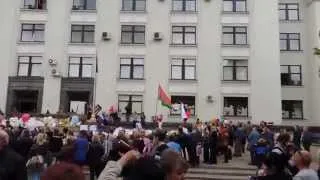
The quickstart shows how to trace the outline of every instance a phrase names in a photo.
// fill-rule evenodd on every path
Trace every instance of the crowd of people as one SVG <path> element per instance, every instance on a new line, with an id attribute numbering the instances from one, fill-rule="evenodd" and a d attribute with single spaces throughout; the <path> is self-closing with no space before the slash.
<path id="1" fill-rule="evenodd" d="M 248 151 L 250 152 L 249 164 L 257 166 L 257 174 L 251 179 L 267 180 L 271 179 L 318 180 L 319 173 L 309 168 L 312 161 L 310 152 L 311 140 L 311 135 L 307 128 L 296 127 L 291 135 L 284 129 L 277 131 L 264 122 L 259 125 L 253 125 L 249 122 L 234 124 L 230 121 L 215 121 L 203 123 L 198 119 L 195 124 L 183 124 L 179 128 L 171 130 L 155 129 L 151 134 L 141 128 L 136 128 L 129 134 L 122 128 L 115 129 L 110 128 L 97 132 L 82 131 L 70 128 L 37 128 L 32 131 L 19 127 L 15 128 L 8 126 L 0 128 L 0 180 L 68 180 L 75 179 L 84 180 L 86 169 L 90 172 L 90 180 L 114 180 L 119 178 L 133 180 L 153 179 L 166 180 L 182 180 L 190 167 L 198 167 L 202 161 L 208 164 L 227 163 L 234 158 L 241 156 Z M 224 162 L 218 162 L 221 155 Z"/>

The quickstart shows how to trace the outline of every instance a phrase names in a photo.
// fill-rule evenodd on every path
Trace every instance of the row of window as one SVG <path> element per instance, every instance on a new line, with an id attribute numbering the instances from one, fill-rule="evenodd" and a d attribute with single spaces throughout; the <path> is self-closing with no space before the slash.
<path id="1" fill-rule="evenodd" d="M 248 45 L 248 34 L 247 27 L 243 26 L 222 26 L 223 40 L 223 45 Z M 172 39 L 171 43 L 174 45 L 197 45 L 197 30 L 196 26 L 172 26 Z M 145 44 L 145 25 L 121 25 L 121 44 Z M 94 43 L 95 35 L 95 25 L 71 25 L 71 43 Z M 44 38 L 45 24 L 21 24 L 21 35 L 20 40 L 23 42 L 44 42 Z M 301 40 L 300 33 L 280 33 L 280 47 L 282 51 L 297 51 L 301 50 Z"/>
<path id="2" fill-rule="evenodd" d="M 171 63 L 171 80 L 196 80 L 196 58 L 172 58 Z M 223 71 L 223 81 L 248 81 L 248 60 L 234 60 L 228 59 L 224 60 Z M 144 79 L 144 58 L 140 57 L 128 57 L 124 58 L 120 58 L 120 79 Z M 93 71 L 93 64 L 95 61 L 95 59 L 91 57 L 70 57 L 69 62 L 68 77 L 74 77 L 87 78 L 92 77 Z M 41 76 L 41 68 L 42 57 L 34 56 L 18 56 L 18 76 Z M 301 86 L 302 84 L 302 80 L 301 65 L 281 65 L 281 81 L 282 85 Z"/>
<path id="3" fill-rule="evenodd" d="M 248 102 L 248 97 L 224 97 L 223 112 L 224 116 L 245 117 L 249 117 Z M 299 100 L 282 100 L 282 119 L 303 119 L 303 101 Z M 126 112 L 126 108 L 129 104 L 131 106 L 132 112 L 140 113 L 143 112 L 143 95 L 118 95 L 118 104 L 120 112 L 124 113 Z M 170 112 L 171 115 L 180 115 L 180 103 L 183 102 L 192 115 L 196 114 L 196 108 L 195 96 L 171 96 L 171 103 L 174 105 Z"/>
<path id="4" fill-rule="evenodd" d="M 299 11 L 299 3 L 279 3 L 279 14 L 280 20 L 300 20 Z M 223 12 L 247 12 L 247 0 L 223 0 Z M 172 11 L 176 11 L 193 12 L 197 10 L 197 0 L 172 0 Z M 121 11 L 146 11 L 146 0 L 122 0 L 122 6 Z M 96 0 L 73 0 L 73 5 L 72 10 L 96 10 Z M 28 9 L 46 9 L 47 5 L 47 0 L 24 0 L 24 4 L 23 8 Z"/>

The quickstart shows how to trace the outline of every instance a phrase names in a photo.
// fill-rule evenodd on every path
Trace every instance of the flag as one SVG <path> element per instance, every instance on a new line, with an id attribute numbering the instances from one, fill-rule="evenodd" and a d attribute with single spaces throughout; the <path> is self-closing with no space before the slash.
<path id="1" fill-rule="evenodd" d="M 189 119 L 190 115 L 190 111 L 188 109 L 186 110 L 185 106 L 181 101 L 181 116 L 182 120 Z"/>
<path id="2" fill-rule="evenodd" d="M 170 109 L 172 108 L 171 100 L 170 95 L 169 97 L 160 85 L 159 84 L 158 91 L 158 98 L 161 102 L 162 105 Z"/>

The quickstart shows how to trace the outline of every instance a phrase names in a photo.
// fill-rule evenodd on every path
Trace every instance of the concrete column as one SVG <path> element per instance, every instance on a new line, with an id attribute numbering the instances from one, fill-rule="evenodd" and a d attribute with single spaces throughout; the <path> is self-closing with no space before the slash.
<path id="1" fill-rule="evenodd" d="M 252 91 L 250 99 L 251 107 L 252 120 L 255 124 L 261 121 L 272 121 L 276 124 L 280 124 L 282 120 L 281 96 L 280 69 L 280 59 L 279 36 L 278 0 L 253 0 L 250 5 L 251 6 L 250 10 L 249 39 L 251 50 L 249 64 L 251 71 L 251 91 Z"/>
<path id="2" fill-rule="evenodd" d="M 51 73 L 52 66 L 51 68 L 47 60 L 52 59 L 57 60 L 57 71 L 61 73 L 62 68 L 67 62 L 67 46 L 70 41 L 70 34 L 68 34 L 70 27 L 69 19 L 71 11 L 71 1 L 61 0 L 55 0 L 53 1 L 48 1 L 48 21 L 46 22 L 45 37 L 45 53 L 43 57 L 43 65 L 45 81 L 44 82 L 43 98 L 42 111 L 44 114 L 48 109 L 51 113 L 55 113 L 58 111 L 60 103 L 60 96 L 61 78 L 53 77 Z"/>

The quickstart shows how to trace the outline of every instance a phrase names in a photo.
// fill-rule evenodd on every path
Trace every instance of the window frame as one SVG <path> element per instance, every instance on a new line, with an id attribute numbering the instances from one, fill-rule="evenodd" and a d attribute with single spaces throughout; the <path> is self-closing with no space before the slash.
<path id="1" fill-rule="evenodd" d="M 134 80 L 143 80 L 144 78 L 144 58 L 132 57 L 127 58 L 123 57 L 121 58 L 120 59 L 120 68 L 119 79 Z M 135 67 L 143 67 L 143 73 L 142 78 L 135 78 L 134 75 Z M 122 77 L 121 71 L 122 67 L 129 67 L 130 69 L 130 73 L 129 78 Z M 122 60 L 125 59 L 130 59 L 130 64 L 122 64 Z M 136 60 L 139 59 L 143 61 L 143 64 L 135 64 L 134 61 Z"/>
<path id="2" fill-rule="evenodd" d="M 281 69 L 283 67 L 287 67 L 288 69 L 288 73 L 284 73 L 280 72 L 282 74 L 280 75 L 284 74 L 288 74 L 289 78 L 290 76 L 290 81 L 292 81 L 291 75 L 296 74 L 296 75 L 300 75 L 300 84 L 296 85 L 293 83 L 283 84 L 282 79 L 282 77 L 281 78 L 281 85 L 284 86 L 301 86 L 303 85 L 302 81 L 303 83 L 302 78 L 302 65 L 281 65 Z M 291 71 L 291 67 L 299 67 L 299 69 L 300 73 L 292 73 Z"/>
<path id="3" fill-rule="evenodd" d="M 37 23 L 22 23 L 21 26 L 20 38 L 20 42 L 44 42 L 45 40 L 45 24 Z M 27 41 L 23 40 L 23 33 L 27 31 L 27 32 L 31 31 L 33 36 L 35 33 L 36 32 L 43 32 L 43 40 L 37 41 L 39 40 Z M 32 29 L 24 29 L 25 24 L 26 25 L 32 25 Z M 37 29 L 34 27 L 41 25 L 43 26 L 43 29 Z"/>
<path id="4" fill-rule="evenodd" d="M 299 21 L 300 19 L 300 7 L 299 3 L 279 3 L 279 17 L 280 21 Z M 293 11 L 293 10 L 297 12 L 297 19 L 290 19 L 289 16 L 289 11 Z M 285 11 L 285 18 L 283 19 L 281 19 L 280 13 L 281 15 L 280 11 Z M 295 5 L 298 7 L 295 9 L 289 9 L 291 8 L 287 7 L 291 5 Z M 280 5 L 284 5 L 285 7 L 284 9 L 280 7 L 282 6 Z"/>
<path id="5" fill-rule="evenodd" d="M 224 41 L 222 42 L 224 46 L 225 45 L 241 46 L 245 46 L 248 45 L 248 27 L 246 26 L 224 26 L 222 27 L 223 38 L 224 40 L 224 35 L 228 34 L 232 34 L 233 41 L 232 44 L 225 43 Z M 245 34 L 245 44 L 239 44 L 235 42 L 237 42 L 237 38 L 236 38 L 239 33 L 240 35 Z M 232 28 L 232 32 L 224 32 L 223 30 L 226 28 Z M 242 28 L 246 31 L 244 32 L 237 32 L 237 28 Z"/>
<path id="6" fill-rule="evenodd" d="M 146 40 L 146 29 L 145 25 L 121 25 L 121 44 L 134 45 L 144 45 Z M 135 42 L 135 34 L 137 34 L 138 33 L 143 33 L 144 37 L 144 41 L 143 43 L 139 43 Z M 131 41 L 129 42 L 123 42 L 123 33 L 131 33 Z M 144 31 L 138 31 L 135 29 L 139 27 L 143 27 L 144 29 Z M 129 27 L 132 29 L 130 30 L 123 30 L 124 27 Z"/>
<path id="7" fill-rule="evenodd" d="M 94 44 L 95 42 L 95 25 L 79 24 L 72 24 L 71 26 L 71 30 L 70 43 L 87 43 Z M 72 36 L 73 38 L 73 33 L 75 32 L 81 32 L 81 41 L 79 42 L 74 42 Z M 92 42 L 88 42 L 84 41 L 85 39 L 85 33 L 90 33 L 88 32 L 93 33 L 93 40 Z M 74 25 L 75 26 L 81 26 L 81 30 L 73 30 Z M 87 26 L 93 27 L 93 30 L 85 30 L 85 27 L 89 27 Z"/>
<path id="8" fill-rule="evenodd" d="M 249 68 L 248 61 L 247 59 L 224 59 L 224 61 L 232 61 L 232 66 L 224 65 L 223 66 L 223 81 L 248 81 Z M 247 72 L 246 76 L 246 80 L 238 80 L 237 77 L 237 68 L 240 68 L 238 67 L 245 68 L 246 68 Z M 226 79 L 224 75 L 225 69 L 226 68 L 232 68 L 232 80 L 230 80 Z M 237 66 L 237 61 L 245 61 L 247 62 L 247 66 Z"/>
<path id="9" fill-rule="evenodd" d="M 43 10 L 47 10 L 47 0 L 34 0 L 34 4 L 33 5 L 30 4 L 26 4 L 26 0 L 23 0 L 23 9 L 29 9 Z M 41 1 L 43 2 L 42 5 L 44 7 L 40 8 L 38 7 L 40 7 L 40 3 Z M 30 5 L 33 7 L 31 9 L 30 6 Z"/>
<path id="10" fill-rule="evenodd" d="M 291 110 L 288 110 L 289 114 L 289 116 L 287 117 L 285 117 L 282 115 L 282 119 L 291 119 L 302 120 L 304 119 L 303 104 L 303 100 L 283 100 L 281 101 L 282 105 L 282 114 L 285 109 L 286 110 L 284 107 L 286 106 L 288 107 L 286 108 Z M 297 105 L 302 105 L 300 106 L 301 114 L 301 118 L 294 118 L 293 115 L 294 111 L 289 111 L 295 109 L 294 108 L 294 103 L 302 103 Z"/>
<path id="11" fill-rule="evenodd" d="M 197 27 L 195 26 L 185 26 L 177 25 L 173 25 L 172 27 L 171 34 L 172 38 L 171 36 L 171 44 L 173 45 L 187 45 L 185 46 L 192 45 L 197 45 Z M 179 43 L 174 43 L 173 40 L 174 34 L 181 34 L 182 36 L 182 42 L 181 44 Z M 194 36 L 194 43 L 186 43 L 186 35 L 188 34 L 193 34 Z M 193 28 L 194 32 L 187 32 L 186 29 L 189 28 Z M 182 28 L 182 31 L 174 31 L 174 28 Z"/>
<path id="12" fill-rule="evenodd" d="M 97 1 L 95 0 L 73 0 L 73 5 L 72 10 L 80 10 L 93 11 L 97 9 L 96 4 L 97 6 Z M 88 1 L 95 1 L 95 7 L 94 9 L 88 8 Z M 82 1 L 85 3 L 82 5 L 77 5 L 75 2 L 77 1 Z M 78 8 L 73 8 L 76 6 Z"/>
<path id="13" fill-rule="evenodd" d="M 280 33 L 280 45 L 281 43 L 281 41 L 286 41 L 286 47 L 285 49 L 281 49 L 281 45 L 280 48 L 280 51 L 302 51 L 301 46 L 301 33 Z M 291 47 L 290 42 L 292 41 L 298 41 L 299 43 L 299 48 L 297 49 L 291 49 Z M 295 39 L 296 38 L 290 38 L 290 35 L 298 35 L 299 38 Z M 281 37 L 281 35 L 286 35 L 286 38 L 285 39 Z"/>
<path id="14" fill-rule="evenodd" d="M 247 0 L 223 0 L 223 12 L 233 12 L 235 13 L 248 12 L 247 7 L 248 3 Z M 244 1 L 245 3 L 245 10 L 243 11 L 237 11 L 237 2 L 241 1 L 240 2 Z M 232 11 L 225 11 L 224 7 L 224 3 L 227 1 L 231 1 L 232 3 Z"/>
<path id="15" fill-rule="evenodd" d="M 249 98 L 247 97 L 242 97 L 228 96 L 224 96 L 223 99 L 223 115 L 227 117 L 249 117 Z M 233 112 L 234 110 L 234 115 L 226 115 L 224 109 L 225 107 L 226 109 L 226 103 L 227 105 L 226 100 L 229 98 L 240 98 L 238 99 L 242 98 L 247 100 L 246 107 L 247 108 L 246 115 L 238 115 L 237 110 L 239 109 L 234 107 L 237 107 L 233 105 L 235 105 L 236 104 L 231 104 L 234 106 Z"/>
<path id="16" fill-rule="evenodd" d="M 172 1 L 171 5 L 172 3 L 171 11 L 174 12 L 197 12 L 197 0 L 172 0 Z M 193 10 L 187 10 L 186 6 L 187 2 L 188 1 L 193 1 L 195 4 L 195 6 Z M 177 1 L 181 1 L 182 5 L 182 10 L 175 10 L 174 6 L 174 2 Z"/>
<path id="17" fill-rule="evenodd" d="M 189 81 L 187 80 L 193 81 L 197 79 L 196 72 L 197 72 L 196 67 L 197 67 L 197 63 L 196 58 L 172 58 L 171 61 L 171 80 L 185 80 Z M 186 69 L 186 67 L 193 67 L 194 69 L 194 79 L 186 79 L 186 73 L 185 75 Z M 181 79 L 177 78 L 174 78 L 173 75 L 173 67 L 180 67 L 181 73 Z M 181 65 L 175 65 L 172 63 L 174 60 L 178 60 L 181 61 Z M 194 61 L 194 65 L 186 65 L 185 61 Z"/>
<path id="18" fill-rule="evenodd" d="M 17 72 L 17 76 L 20 77 L 42 77 L 41 75 L 39 76 L 34 76 L 32 75 L 32 71 L 33 65 L 38 64 L 38 65 L 42 65 L 42 63 L 41 62 L 37 62 L 37 63 L 32 62 L 32 59 L 36 57 L 37 58 L 42 58 L 42 56 L 18 56 L 18 61 Z M 26 76 L 20 75 L 19 76 L 20 69 L 20 65 L 23 64 L 27 64 L 28 66 L 28 71 Z M 28 62 L 27 63 L 21 62 L 20 63 L 20 58 L 24 58 L 22 57 L 26 57 L 28 58 Z"/>
<path id="19" fill-rule="evenodd" d="M 69 57 L 68 68 L 68 77 L 71 78 L 94 78 L 92 77 L 93 75 L 93 62 L 91 63 L 84 63 L 84 58 L 92 58 L 92 59 L 95 57 L 81 57 L 71 56 Z M 83 65 L 91 65 L 91 70 L 92 68 L 91 75 L 90 77 L 83 77 Z M 79 69 L 78 73 L 79 72 L 77 77 L 73 76 L 70 76 L 70 66 L 73 65 L 79 65 Z M 79 62 L 80 63 L 71 63 L 71 59 L 73 59 L 74 58 L 78 58 Z"/>
<path id="20" fill-rule="evenodd" d="M 140 103 L 141 108 L 141 112 L 137 112 L 137 114 L 141 114 L 143 111 L 143 103 L 144 103 L 143 99 L 143 95 L 127 94 L 118 94 L 118 110 L 121 110 L 120 105 L 120 103 L 126 103 L 128 104 L 129 102 L 134 103 Z M 126 100 L 120 100 L 121 95 L 122 96 L 125 97 L 125 96 L 129 97 L 129 100 L 125 101 Z M 132 101 L 133 97 L 139 97 L 142 99 L 140 100 L 133 100 Z M 125 112 L 120 112 L 123 114 L 125 114 Z M 132 113 L 134 113 L 133 111 Z"/>
<path id="21" fill-rule="evenodd" d="M 197 112 L 196 109 L 196 96 L 194 95 L 172 95 L 171 98 L 171 103 L 173 104 L 179 104 L 179 107 L 181 112 L 181 108 L 180 104 L 181 104 L 180 102 L 182 101 L 182 102 L 184 105 L 188 105 L 190 110 L 190 114 L 191 116 L 195 116 Z M 182 99 L 186 97 L 195 99 L 194 100 L 193 107 L 191 104 L 191 106 L 187 103 L 184 101 L 183 102 Z M 180 115 L 179 111 L 178 113 L 174 113 L 174 111 L 173 107 L 170 111 L 170 116 L 178 116 Z M 180 101 L 179 103 L 178 102 L 174 102 L 174 99 L 176 98 Z"/>
<path id="22" fill-rule="evenodd" d="M 122 4 L 121 11 L 125 11 L 125 12 L 129 11 L 130 13 L 130 11 L 139 12 L 145 12 L 147 7 L 147 5 L 146 0 L 122 0 Z M 137 1 L 143 1 L 144 3 L 144 9 L 142 10 L 137 10 L 137 5 L 136 7 Z M 131 1 L 132 5 L 132 9 L 128 10 L 127 11 L 124 7 L 125 1 Z"/>

